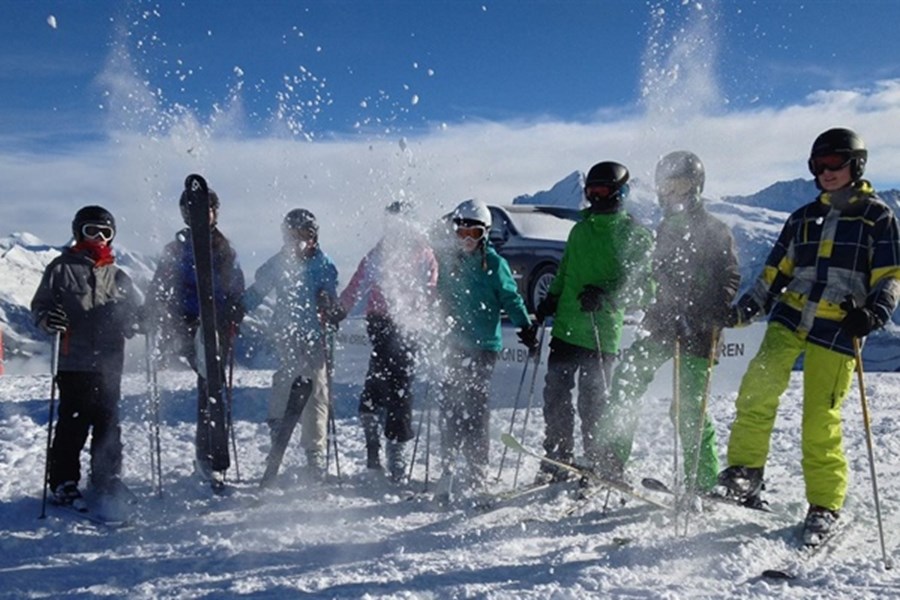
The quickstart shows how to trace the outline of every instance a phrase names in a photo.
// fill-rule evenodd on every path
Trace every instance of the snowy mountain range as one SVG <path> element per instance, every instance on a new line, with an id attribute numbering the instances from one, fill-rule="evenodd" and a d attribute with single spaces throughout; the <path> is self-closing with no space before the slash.
<path id="1" fill-rule="evenodd" d="M 33 325 L 29 308 L 31 299 L 45 267 L 59 252 L 61 248 L 48 245 L 29 233 L 14 233 L 0 240 L 0 324 L 7 363 L 26 360 L 33 355 L 46 352 L 46 336 Z M 732 196 L 707 201 L 708 209 L 730 226 L 736 240 L 744 287 L 753 281 L 790 211 L 809 201 L 817 192 L 812 180 L 797 179 L 776 183 L 750 196 Z M 512 204 L 537 204 L 574 207 L 581 207 L 584 174 L 576 170 L 547 190 L 514 198 Z M 255 366 L 270 366 L 271 358 L 262 349 L 266 347 L 263 330 L 266 311 L 265 306 L 262 311 L 247 321 L 242 329 L 238 353 Z M 876 353 L 874 347 L 867 348 L 868 362 L 887 370 L 900 370 L 900 349 L 900 314 L 894 313 L 894 324 L 887 334 L 872 335 L 868 346 L 885 346 L 884 350 Z M 640 221 L 651 227 L 655 226 L 661 216 L 652 185 L 639 179 L 632 179 L 627 209 Z M 116 246 L 117 261 L 132 277 L 140 289 L 145 289 L 155 267 L 155 258 L 131 252 L 121 246 Z M 900 190 L 889 190 L 878 194 L 900 215 Z"/>

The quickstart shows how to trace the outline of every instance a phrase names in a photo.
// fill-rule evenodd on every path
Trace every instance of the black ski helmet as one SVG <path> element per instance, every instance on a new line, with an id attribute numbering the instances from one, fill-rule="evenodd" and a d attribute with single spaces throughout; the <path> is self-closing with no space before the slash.
<path id="1" fill-rule="evenodd" d="M 190 225 L 190 217 L 188 207 L 188 192 L 186 190 L 182 192 L 179 202 L 179 206 L 182 218 L 186 225 Z M 213 211 L 218 211 L 220 204 L 219 198 L 215 191 L 209 188 L 208 193 L 208 199 L 210 207 Z M 210 225 L 215 225 L 215 219 Z"/>
<path id="2" fill-rule="evenodd" d="M 305 230 L 313 233 L 316 238 L 318 234 L 318 226 L 315 215 L 307 209 L 297 208 L 288 212 L 285 216 L 282 224 L 283 232 L 287 233 L 291 231 L 298 231 Z"/>
<path id="3" fill-rule="evenodd" d="M 619 205 L 627 194 L 628 189 L 627 184 L 630 176 L 627 168 L 619 162 L 605 161 L 596 164 L 590 169 L 585 179 L 585 191 L 591 186 L 605 186 L 611 191 L 607 197 L 586 197 L 592 205 L 608 205 L 613 208 Z"/>
<path id="4" fill-rule="evenodd" d="M 100 206 L 93 205 L 83 207 L 76 212 L 72 222 L 72 232 L 75 240 L 79 241 L 83 238 L 82 231 L 83 226 L 87 224 L 105 225 L 113 229 L 113 238 L 116 232 L 116 226 L 114 217 L 108 210 Z"/>
<path id="5" fill-rule="evenodd" d="M 867 150 L 864 142 L 854 131 L 844 128 L 832 128 L 820 134 L 815 140 L 812 146 L 808 163 L 808 168 L 819 183 L 814 167 L 813 158 L 836 154 L 850 159 L 850 173 L 853 181 L 860 179 L 864 174 L 867 158 Z"/>

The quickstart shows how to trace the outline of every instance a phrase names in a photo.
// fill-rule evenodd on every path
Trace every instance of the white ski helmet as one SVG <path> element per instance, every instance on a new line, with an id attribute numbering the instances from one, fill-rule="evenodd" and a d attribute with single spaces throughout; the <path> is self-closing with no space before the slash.
<path id="1" fill-rule="evenodd" d="M 459 204 L 454 210 L 452 214 L 452 221 L 455 223 L 479 223 L 490 229 L 492 225 L 492 216 L 490 211 L 486 205 L 481 201 L 476 199 L 469 199 Z"/>
<path id="2" fill-rule="evenodd" d="M 655 185 L 659 202 L 667 214 L 680 212 L 701 203 L 701 196 L 705 183 L 705 171 L 703 163 L 697 155 L 688 151 L 674 151 L 661 158 L 656 167 L 655 176 Z"/>

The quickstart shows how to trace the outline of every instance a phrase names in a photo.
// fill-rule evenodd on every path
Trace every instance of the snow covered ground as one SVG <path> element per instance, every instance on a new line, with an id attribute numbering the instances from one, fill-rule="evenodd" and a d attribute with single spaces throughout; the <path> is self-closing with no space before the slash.
<path id="1" fill-rule="evenodd" d="M 885 570 L 881 560 L 859 398 L 856 386 L 845 408 L 845 439 L 853 475 L 845 515 L 852 524 L 845 536 L 809 564 L 796 564 L 795 529 L 805 510 L 798 449 L 801 397 L 799 373 L 784 398 L 773 439 L 766 494 L 775 511 L 773 515 L 725 505 L 692 518 L 687 536 L 675 536 L 673 515 L 632 500 L 620 507 L 615 494 L 606 512 L 601 497 L 564 516 L 573 501 L 564 493 L 538 495 L 531 503 L 520 498 L 486 513 L 464 507 L 440 509 L 426 501 L 406 499 L 424 487 L 424 432 L 411 485 L 399 488 L 365 475 L 362 437 L 355 414 L 358 385 L 340 381 L 335 390 L 341 481 L 312 486 L 303 482 L 301 453 L 295 445 L 288 451 L 281 488 L 258 496 L 254 483 L 261 476 L 268 437 L 264 419 L 270 372 L 239 370 L 235 373 L 234 412 L 241 479 L 229 497 L 214 497 L 192 477 L 195 392 L 190 372 L 161 372 L 164 496 L 158 498 L 150 487 L 150 464 L 144 376 L 126 375 L 123 394 L 124 478 L 140 498 L 132 526 L 109 530 L 54 511 L 39 521 L 50 375 L 6 375 L 0 383 L 0 596 L 15 598 L 163 597 L 480 598 L 873 598 L 900 597 L 898 572 Z M 888 548 L 895 560 L 900 517 L 900 372 L 870 374 L 867 383 Z M 657 394 L 644 402 L 645 414 L 630 474 L 635 481 L 650 474 L 671 481 L 672 434 L 666 399 Z M 711 404 L 723 453 L 735 393 L 715 394 Z M 514 389 L 508 389 L 508 401 L 497 402 L 491 418 L 496 436 L 509 426 Z M 543 424 L 538 400 L 523 441 L 538 450 Z M 791 582 L 760 579 L 763 569 L 788 568 L 800 576 Z M 515 468 L 511 455 L 496 491 L 510 489 Z M 532 479 L 538 463 L 525 457 L 519 484 Z M 496 474 L 503 446 L 495 442 L 490 473 Z M 416 423 L 425 406 L 420 394 Z"/>

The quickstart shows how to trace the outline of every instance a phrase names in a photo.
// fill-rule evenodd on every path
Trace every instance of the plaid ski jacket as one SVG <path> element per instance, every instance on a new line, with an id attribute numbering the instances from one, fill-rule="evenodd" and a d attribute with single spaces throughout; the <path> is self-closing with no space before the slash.
<path id="1" fill-rule="evenodd" d="M 852 339 L 842 331 L 839 324 L 847 312 L 840 305 L 850 296 L 861 306 L 871 308 L 881 325 L 889 320 L 900 298 L 900 237 L 896 216 L 875 194 L 870 183 L 864 180 L 857 183 L 849 198 L 841 201 L 841 208 L 836 207 L 836 193 L 821 193 L 817 199 L 794 212 L 787 220 L 758 280 L 738 303 L 751 313 L 765 308 L 771 320 L 784 325 L 812 343 L 845 354 L 854 354 Z"/>

